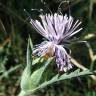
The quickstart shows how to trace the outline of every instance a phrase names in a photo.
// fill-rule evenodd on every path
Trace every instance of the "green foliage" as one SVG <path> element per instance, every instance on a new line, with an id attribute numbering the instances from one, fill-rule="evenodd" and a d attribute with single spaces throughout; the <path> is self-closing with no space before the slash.
<path id="1" fill-rule="evenodd" d="M 87 70 L 80 72 L 81 71 L 77 69 L 76 71 L 69 73 L 71 74 L 66 74 L 66 73 L 60 76 L 58 75 L 60 74 L 58 74 L 51 79 L 52 80 L 46 81 L 40 85 L 36 88 L 35 87 L 32 91 L 32 89 L 25 93 L 25 94 L 29 96 L 30 95 L 39 89 L 43 88 L 49 85 L 56 83 L 56 82 L 68 79 L 72 79 L 70 78 L 81 76 L 93 74 L 95 72 L 89 72 L 91 71 Z"/>
<path id="2" fill-rule="evenodd" d="M 34 71 L 32 69 L 32 63 L 34 60 L 32 62 L 32 58 L 31 55 L 32 57 L 32 52 L 33 48 L 31 47 L 32 43 L 30 38 L 28 39 L 27 54 L 27 65 L 25 69 L 24 70 L 23 75 L 22 73 L 21 86 L 21 94 L 20 92 L 19 96 L 28 96 L 34 94 L 34 92 L 35 92 L 39 89 L 46 87 L 49 85 L 53 84 L 59 81 L 61 81 L 67 79 L 72 79 L 70 78 L 81 76 L 88 75 L 96 73 L 96 71 L 92 72 L 88 70 L 80 71 L 80 69 L 75 70 L 75 71 L 68 74 L 69 73 L 65 73 L 61 75 L 59 74 L 58 74 L 51 78 L 53 79 L 46 81 L 44 81 L 44 82 L 40 84 L 40 80 L 41 80 L 43 75 L 41 75 L 45 73 L 44 72 L 50 63 L 51 63 L 52 59 L 53 58 L 49 58 L 47 61 L 43 62 L 41 63 L 43 63 L 42 66 Z M 41 62 L 37 62 L 35 63 L 39 63 Z M 39 61 L 38 58 L 37 60 Z"/>
<path id="3" fill-rule="evenodd" d="M 31 81 L 31 77 L 30 77 L 32 72 L 32 68 L 31 67 L 32 63 L 32 59 L 31 54 L 32 56 L 32 50 L 30 44 L 30 39 L 28 39 L 28 43 L 27 52 L 27 65 L 22 75 L 21 84 L 21 89 L 25 91 L 29 89 L 30 89 L 31 82 L 29 81 Z"/>
<path id="4" fill-rule="evenodd" d="M 27 64 L 25 69 L 24 70 L 23 75 L 22 73 L 21 84 L 21 91 L 20 96 L 24 96 L 21 94 L 25 94 L 23 93 L 27 91 L 27 90 L 31 90 L 37 87 L 40 82 L 40 81 L 42 77 L 42 75 L 48 65 L 49 63 L 50 65 L 50 61 L 51 63 L 52 58 L 48 59 L 45 63 L 44 61 L 44 65 L 43 63 L 42 66 L 34 71 L 32 69 L 32 51 L 33 49 L 30 37 L 28 40 L 27 53 Z"/>

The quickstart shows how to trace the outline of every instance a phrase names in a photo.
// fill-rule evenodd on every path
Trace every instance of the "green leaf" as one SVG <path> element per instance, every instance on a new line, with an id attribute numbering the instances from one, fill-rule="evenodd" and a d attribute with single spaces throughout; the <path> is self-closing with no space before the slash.
<path id="1" fill-rule="evenodd" d="M 65 78 L 65 79 L 68 78 L 69 79 L 75 76 L 77 76 L 80 71 L 80 69 L 79 69 L 75 70 L 76 71 L 69 73 L 71 74 L 66 74 L 66 73 L 62 75 L 61 75 L 59 79 L 61 80 Z"/>
<path id="2" fill-rule="evenodd" d="M 33 48 L 32 43 L 30 38 L 28 39 L 27 54 L 27 58 L 26 56 L 27 60 L 27 64 L 26 68 L 25 68 L 21 78 L 21 90 L 24 91 L 23 93 L 28 90 L 32 90 L 36 88 L 39 84 L 42 77 L 42 75 L 46 68 L 51 62 L 53 58 L 49 58 L 49 59 L 45 61 L 44 58 L 43 60 L 42 57 L 38 59 L 37 58 L 34 62 L 34 59 L 32 62 L 32 56 L 31 58 L 32 54 L 32 50 L 33 50 L 32 46 Z M 43 62 L 42 66 L 34 71 L 32 69 L 32 64 L 39 63 L 39 59 L 42 59 L 43 61 L 42 64 Z"/>
<path id="3" fill-rule="evenodd" d="M 42 57 L 38 58 L 37 58 L 33 60 L 32 65 L 34 65 L 38 63 L 39 61 L 40 63 L 41 58 Z"/>
<path id="4" fill-rule="evenodd" d="M 55 82 L 67 79 L 70 79 L 74 77 L 82 76 L 86 75 L 90 75 L 94 73 L 96 73 L 96 71 L 92 72 L 89 70 L 85 70 L 80 72 L 80 69 L 75 70 L 74 72 L 72 72 L 69 74 L 64 73 L 64 74 L 59 77 L 58 78 L 58 74 L 54 76 L 51 80 L 47 81 L 46 81 L 33 90 L 30 90 L 26 92 L 26 96 L 28 96 L 28 95 L 33 93 L 39 89 L 43 88 L 51 84 L 54 84 Z"/>
<path id="5" fill-rule="evenodd" d="M 26 92 L 22 90 L 19 94 L 18 96 L 25 96 L 25 94 Z"/>
<path id="6" fill-rule="evenodd" d="M 31 54 L 32 56 L 32 51 L 33 47 L 32 49 L 32 43 L 30 38 L 28 39 L 27 52 L 27 58 L 26 56 L 27 60 L 27 64 L 26 68 L 25 68 L 21 78 L 21 89 L 24 90 L 28 90 L 30 87 L 30 83 L 32 70 L 32 59 Z"/>
<path id="7" fill-rule="evenodd" d="M 42 77 L 42 75 L 45 70 L 50 63 L 51 63 L 52 59 L 53 58 L 49 58 L 48 60 L 43 63 L 45 64 L 41 64 L 44 66 L 42 66 L 38 69 L 32 73 L 31 78 L 31 90 L 37 87 L 39 84 Z"/>
<path id="8" fill-rule="evenodd" d="M 33 51 L 33 44 L 31 39 L 29 35 L 29 44 L 32 51 Z"/>

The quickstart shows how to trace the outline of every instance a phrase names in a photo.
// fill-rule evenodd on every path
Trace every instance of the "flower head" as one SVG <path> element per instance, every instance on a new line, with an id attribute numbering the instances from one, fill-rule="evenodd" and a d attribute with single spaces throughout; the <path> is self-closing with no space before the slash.
<path id="1" fill-rule="evenodd" d="M 31 23 L 34 28 L 35 28 L 37 32 L 41 34 L 42 36 L 46 38 L 46 41 L 44 41 L 36 47 L 34 51 L 33 50 L 33 54 L 35 54 L 39 56 L 55 56 L 56 63 L 58 68 L 59 68 L 60 71 L 65 71 L 65 72 L 73 67 L 72 66 L 72 65 L 70 61 L 70 56 L 66 49 L 68 47 L 69 43 L 71 37 L 83 29 L 81 28 L 77 29 L 78 27 L 81 23 L 81 21 L 80 23 L 78 19 L 74 24 L 73 21 L 73 17 L 71 16 L 68 17 L 67 15 L 60 15 L 56 13 L 55 14 L 51 15 L 53 14 L 40 15 L 41 21 L 40 23 L 40 21 L 31 19 L 30 23 Z"/>

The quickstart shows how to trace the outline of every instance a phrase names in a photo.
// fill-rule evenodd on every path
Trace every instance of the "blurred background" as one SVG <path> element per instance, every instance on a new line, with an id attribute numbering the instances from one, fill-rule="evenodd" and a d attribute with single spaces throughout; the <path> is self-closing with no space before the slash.
<path id="1" fill-rule="evenodd" d="M 26 65 L 26 54 L 27 40 L 30 33 L 31 39 L 32 37 L 33 44 L 37 44 L 41 42 L 43 40 L 41 36 L 35 31 L 29 23 L 29 17 L 24 11 L 25 8 L 29 13 L 31 17 L 35 19 L 38 18 L 39 12 L 37 11 L 31 11 L 31 9 L 44 9 L 44 13 L 49 13 L 48 8 L 54 13 L 56 12 L 59 5 L 63 0 L 44 0 L 47 4 L 42 3 L 43 0 L 0 0 L 0 96 L 17 96 L 20 90 L 20 78 L 23 70 Z M 81 69 L 87 68 L 92 70 L 96 70 L 96 20 L 96 0 L 68 0 L 70 1 L 69 6 L 67 2 L 63 4 L 62 3 L 61 10 L 64 15 L 67 11 L 67 13 L 72 15 L 76 20 L 79 19 L 83 22 L 82 23 L 83 30 L 76 35 L 76 36 L 80 41 L 84 40 L 88 41 L 88 44 L 81 43 L 79 44 L 74 44 L 70 46 L 70 47 L 72 51 L 72 56 L 77 63 L 77 65 L 78 65 L 82 64 Z M 96 77 L 85 76 L 83 77 L 79 77 L 68 80 L 66 80 L 50 86 L 37 92 L 37 96 L 96 96 Z M 70 13 L 69 11 L 70 8 Z M 50 70 L 49 73 L 50 75 Z"/>

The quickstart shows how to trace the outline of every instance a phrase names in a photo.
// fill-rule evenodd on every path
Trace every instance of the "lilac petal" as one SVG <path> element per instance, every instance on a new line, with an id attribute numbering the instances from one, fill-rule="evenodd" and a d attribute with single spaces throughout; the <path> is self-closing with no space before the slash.
<path id="1" fill-rule="evenodd" d="M 43 31 L 43 27 L 42 29 L 41 26 L 36 22 L 35 22 L 32 18 L 30 22 L 37 32 L 39 33 L 46 38 L 48 38 L 46 33 L 44 29 Z"/>
<path id="2" fill-rule="evenodd" d="M 49 40 L 50 38 L 53 39 L 54 35 L 53 36 L 52 31 L 49 26 L 47 22 L 48 18 L 47 20 L 48 17 L 47 16 L 47 14 L 45 15 L 40 15 L 40 17 L 42 21 L 45 31 L 46 30 Z"/>
<path id="3" fill-rule="evenodd" d="M 55 50 L 53 43 L 52 45 L 52 42 L 45 42 L 47 43 L 43 42 L 45 43 L 42 42 L 40 46 L 39 46 L 33 50 L 33 54 L 39 56 L 43 56 L 48 52 L 50 48 L 52 48 L 51 52 L 52 50 L 54 54 Z M 51 53 L 50 52 L 50 54 L 51 54 Z"/>
<path id="4" fill-rule="evenodd" d="M 67 26 L 68 25 L 66 28 L 66 33 L 69 31 L 72 26 L 73 20 L 74 19 L 70 16 L 68 20 Z"/>
<path id="5" fill-rule="evenodd" d="M 47 17 L 46 15 L 46 20 L 47 22 L 49 31 L 52 31 L 50 32 L 52 36 L 56 37 L 56 33 L 52 24 L 52 22 L 50 18 L 49 19 L 49 14 Z"/>
<path id="6" fill-rule="evenodd" d="M 57 35 L 58 32 L 58 25 L 57 18 L 57 14 L 55 12 L 54 17 L 54 24 L 56 32 Z"/>
<path id="7" fill-rule="evenodd" d="M 70 34 L 70 38 L 71 37 L 82 30 L 84 28 L 81 28 L 75 31 L 73 32 L 75 33 Z"/>
<path id="8" fill-rule="evenodd" d="M 65 71 L 65 72 L 72 68 L 72 65 L 70 64 L 71 60 L 70 62 L 70 57 L 66 51 L 62 46 L 58 45 L 59 46 L 56 46 L 55 50 L 56 48 L 55 52 L 56 60 L 57 67 L 58 67 L 60 71 Z"/>
<path id="9" fill-rule="evenodd" d="M 77 19 L 76 23 L 73 26 L 70 30 L 67 30 L 67 33 L 66 34 L 64 34 L 64 37 L 63 37 L 64 39 L 68 39 L 83 29 L 81 28 L 77 30 L 76 30 L 77 28 L 81 24 L 81 22 L 79 22 Z M 79 22 L 79 23 L 78 22 Z M 78 24 L 77 23 L 78 23 Z M 76 30 L 76 31 L 75 31 Z M 69 32 L 68 32 L 69 31 Z"/>
<path id="10" fill-rule="evenodd" d="M 81 23 L 80 21 L 76 26 L 74 23 L 74 25 L 70 31 L 70 32 L 74 32 L 76 29 Z"/>

